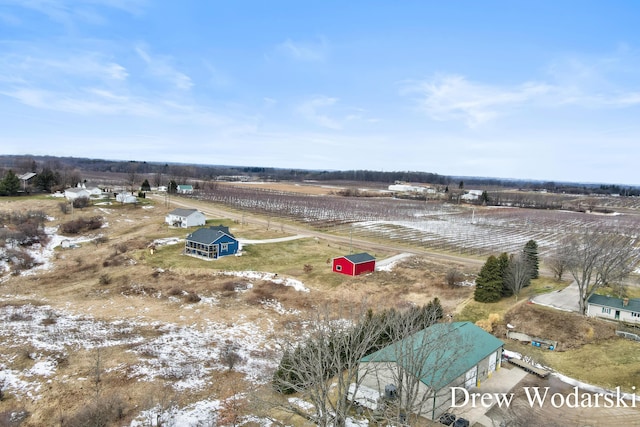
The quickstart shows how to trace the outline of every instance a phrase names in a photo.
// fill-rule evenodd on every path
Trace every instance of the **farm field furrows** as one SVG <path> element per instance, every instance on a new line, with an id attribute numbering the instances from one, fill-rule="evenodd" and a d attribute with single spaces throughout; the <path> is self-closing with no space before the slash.
<path id="1" fill-rule="evenodd" d="M 264 189 L 232 187 L 223 187 L 212 191 L 200 193 L 197 197 L 202 200 L 217 202 L 236 208 L 273 216 L 293 219 L 323 230 L 365 238 L 388 239 L 432 250 L 478 256 L 501 252 L 514 252 L 522 248 L 527 241 L 532 239 L 537 242 L 542 256 L 551 254 L 564 238 L 587 228 L 600 227 L 614 233 L 634 235 L 640 224 L 640 217 L 633 211 L 634 201 L 623 203 L 614 198 L 598 200 L 598 206 L 620 205 L 625 207 L 626 213 L 612 212 L 607 214 L 571 211 L 478 206 L 388 198 L 324 196 L 296 194 Z"/>

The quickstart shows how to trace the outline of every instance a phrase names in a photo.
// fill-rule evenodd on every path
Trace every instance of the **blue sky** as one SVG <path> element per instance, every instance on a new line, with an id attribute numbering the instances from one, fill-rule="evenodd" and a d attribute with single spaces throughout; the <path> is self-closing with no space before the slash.
<path id="1" fill-rule="evenodd" d="M 637 169 L 640 147 L 640 1 L 351 1 L 85 0 L 0 0 L 0 153 L 86 157 L 106 159 L 341 170 L 424 171 L 439 174 L 640 185 Z"/>

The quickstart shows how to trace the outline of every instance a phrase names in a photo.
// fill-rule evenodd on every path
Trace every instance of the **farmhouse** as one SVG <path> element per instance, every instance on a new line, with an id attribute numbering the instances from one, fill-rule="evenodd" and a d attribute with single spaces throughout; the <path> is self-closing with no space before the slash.
<path id="1" fill-rule="evenodd" d="M 205 225 L 206 219 L 204 214 L 196 209 L 191 209 L 177 208 L 167 214 L 165 218 L 165 222 L 171 226 L 185 228 Z"/>
<path id="2" fill-rule="evenodd" d="M 433 420 L 437 418 L 452 406 L 451 388 L 456 387 L 467 389 L 477 386 L 499 368 L 504 343 L 497 338 L 470 322 L 437 323 L 402 340 L 390 345 L 361 359 L 358 369 L 358 376 L 363 386 L 380 391 L 392 390 L 398 395 L 406 397 L 413 392 L 414 402 L 419 402 L 410 411 Z M 456 390 L 456 400 L 464 397 L 461 391 Z"/>
<path id="3" fill-rule="evenodd" d="M 193 193 L 193 186 L 191 185 L 177 185 L 177 190 L 176 188 L 177 193 L 182 194 L 189 194 Z"/>
<path id="4" fill-rule="evenodd" d="M 332 262 L 332 271 L 335 272 L 347 275 L 354 276 L 369 272 L 375 271 L 375 258 L 367 253 L 358 253 L 334 258 Z"/>
<path id="5" fill-rule="evenodd" d="M 229 231 L 228 227 L 220 225 L 218 226 L 211 226 L 207 228 L 200 228 L 187 236 L 185 244 L 185 254 L 195 257 L 207 260 L 213 260 L 223 256 L 232 255 L 236 254 L 239 249 L 239 242 Z"/>
<path id="6" fill-rule="evenodd" d="M 640 299 L 632 299 L 626 298 L 622 299 L 600 295 L 592 295 L 587 301 L 587 315 L 590 316 L 633 323 L 640 323 Z"/>

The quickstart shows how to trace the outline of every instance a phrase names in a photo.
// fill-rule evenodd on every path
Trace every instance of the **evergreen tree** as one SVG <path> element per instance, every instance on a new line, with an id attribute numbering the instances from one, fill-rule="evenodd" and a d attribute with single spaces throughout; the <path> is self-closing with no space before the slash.
<path id="1" fill-rule="evenodd" d="M 476 280 L 476 288 L 474 294 L 474 300 L 481 302 L 495 302 L 501 300 L 503 285 L 503 275 L 500 259 L 492 255 L 487 260 L 481 269 Z"/>
<path id="2" fill-rule="evenodd" d="M 44 168 L 40 173 L 35 176 L 34 181 L 36 187 L 42 191 L 51 192 L 53 187 L 59 183 L 59 177 L 58 173 L 54 172 L 48 168 Z"/>
<path id="3" fill-rule="evenodd" d="M 539 277 L 539 268 L 538 247 L 537 243 L 533 240 L 529 240 L 525 245 L 523 250 L 523 254 L 529 266 L 531 273 L 531 279 L 535 279 Z"/>
<path id="4" fill-rule="evenodd" d="M 510 259 L 509 255 L 505 252 L 502 252 L 498 258 L 498 266 L 501 283 L 502 288 L 501 289 L 501 295 L 504 297 L 512 296 L 513 292 L 511 288 L 505 283 L 505 276 L 509 267 Z"/>
<path id="5" fill-rule="evenodd" d="M 20 189 L 20 180 L 15 174 L 12 170 L 9 170 L 5 176 L 0 182 L 0 195 L 16 195 Z"/>
<path id="6" fill-rule="evenodd" d="M 169 185 L 168 192 L 173 194 L 177 192 L 178 185 L 175 180 L 170 180 Z"/>
<path id="7" fill-rule="evenodd" d="M 150 185 L 147 179 L 145 179 L 141 186 L 141 191 L 150 191 L 151 189 Z"/>

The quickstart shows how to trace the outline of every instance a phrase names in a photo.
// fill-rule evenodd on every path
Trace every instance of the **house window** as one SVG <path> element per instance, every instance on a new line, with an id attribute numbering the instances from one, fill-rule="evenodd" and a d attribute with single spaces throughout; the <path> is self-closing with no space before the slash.
<path id="1" fill-rule="evenodd" d="M 632 317 L 636 317 L 636 318 L 640 317 L 640 313 L 634 312 L 632 312 L 631 315 Z"/>
<path id="2" fill-rule="evenodd" d="M 228 251 L 228 243 L 221 243 L 221 251 Z"/>
<path id="3" fill-rule="evenodd" d="M 611 308 L 603 307 L 602 308 L 602 313 L 607 314 L 611 314 Z"/>
<path id="4" fill-rule="evenodd" d="M 336 271 L 342 271 L 342 266 L 340 265 L 336 265 Z"/>

